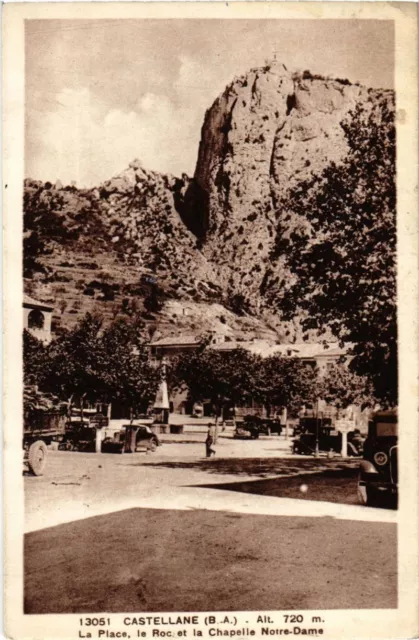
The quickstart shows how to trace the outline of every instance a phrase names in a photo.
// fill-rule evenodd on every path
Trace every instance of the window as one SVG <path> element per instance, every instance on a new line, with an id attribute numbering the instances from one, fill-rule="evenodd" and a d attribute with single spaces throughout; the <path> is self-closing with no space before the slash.
<path id="1" fill-rule="evenodd" d="M 29 313 L 28 318 L 28 328 L 32 328 L 43 329 L 45 320 L 43 313 L 39 310 L 38 309 L 34 309 Z"/>

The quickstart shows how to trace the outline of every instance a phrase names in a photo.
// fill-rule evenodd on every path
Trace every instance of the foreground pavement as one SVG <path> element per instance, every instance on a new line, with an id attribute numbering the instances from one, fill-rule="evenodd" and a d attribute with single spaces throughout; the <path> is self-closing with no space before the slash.
<path id="1" fill-rule="evenodd" d="M 341 459 L 331 460 L 294 457 L 271 457 L 277 453 L 278 444 L 274 442 L 269 450 L 267 442 L 230 442 L 218 444 L 218 451 L 221 455 L 209 460 L 202 459 L 202 445 L 171 444 L 162 446 L 155 454 L 118 455 L 68 452 L 50 452 L 46 474 L 40 478 L 25 477 L 25 532 L 33 531 L 89 517 L 137 507 L 181 510 L 202 509 L 271 515 L 322 516 L 376 522 L 396 522 L 397 511 L 368 508 L 357 504 L 356 487 L 353 478 L 350 487 L 341 500 L 338 494 L 336 502 L 332 489 L 323 500 L 317 489 L 311 486 L 310 476 L 327 469 L 357 467 L 357 461 L 342 464 Z M 298 476 L 302 474 L 302 492 L 297 478 L 296 491 L 276 492 L 254 490 L 254 486 L 234 491 L 236 483 L 254 483 L 258 479 Z M 241 458 L 233 457 L 233 450 L 236 455 L 250 454 Z"/>
<path id="2" fill-rule="evenodd" d="M 216 458 L 202 459 L 203 443 L 172 442 L 158 449 L 155 454 L 111 455 L 70 452 L 50 452 L 46 474 L 42 478 L 25 477 L 25 609 L 26 613 L 74 612 L 252 610 L 319 608 L 389 608 L 397 606 L 396 528 L 397 512 L 357 505 L 356 486 L 356 461 L 289 457 L 286 445 L 273 438 L 254 442 L 218 441 Z"/>
<path id="3" fill-rule="evenodd" d="M 257 515 L 222 511 L 136 508 L 86 519 L 30 533 L 25 536 L 25 613 L 63 613 L 183 611 L 346 609 L 396 608 L 397 604 L 396 525 L 329 518 Z"/>

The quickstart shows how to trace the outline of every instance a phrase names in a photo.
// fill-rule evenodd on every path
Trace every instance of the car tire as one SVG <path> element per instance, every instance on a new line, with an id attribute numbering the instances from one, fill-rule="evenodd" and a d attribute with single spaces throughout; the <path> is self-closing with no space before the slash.
<path id="1" fill-rule="evenodd" d="M 109 444 L 114 441 L 111 439 L 113 438 L 107 437 L 101 442 L 101 452 L 103 452 L 104 448 L 106 449 Z"/>
<path id="2" fill-rule="evenodd" d="M 47 457 L 47 447 L 43 441 L 35 441 L 30 447 L 28 457 L 28 462 L 29 468 L 33 475 L 38 476 L 42 476 L 46 465 Z"/>
<path id="3" fill-rule="evenodd" d="M 157 444 L 155 440 L 153 439 L 151 439 L 149 449 L 151 452 L 155 452 L 157 448 Z"/>

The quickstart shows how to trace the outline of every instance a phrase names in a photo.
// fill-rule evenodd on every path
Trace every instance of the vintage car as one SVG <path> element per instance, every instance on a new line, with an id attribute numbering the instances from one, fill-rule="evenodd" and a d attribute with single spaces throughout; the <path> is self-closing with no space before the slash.
<path id="1" fill-rule="evenodd" d="M 381 411 L 375 413 L 369 423 L 368 436 L 364 444 L 363 459 L 360 465 L 360 470 L 358 486 L 358 493 L 362 503 L 371 506 L 383 506 L 390 503 L 397 505 L 398 487 L 398 424 L 396 411 Z"/>
<path id="2" fill-rule="evenodd" d="M 342 436 L 340 432 L 334 429 L 330 418 L 320 419 L 310 417 L 308 418 L 301 418 L 297 430 L 298 435 L 293 442 L 293 452 L 297 454 L 306 455 L 310 455 L 315 454 L 318 446 L 318 451 L 340 453 L 342 446 Z M 358 429 L 355 429 L 347 434 L 347 451 L 349 456 L 358 456 L 362 455 L 364 440 Z"/>
<path id="3" fill-rule="evenodd" d="M 73 407 L 70 415 L 66 423 L 64 436 L 61 441 L 59 446 L 60 450 L 91 452 L 95 451 L 97 430 L 109 424 L 109 419 L 101 413 L 96 411 L 96 409 L 84 409 L 83 412 L 78 408 Z"/>
<path id="4" fill-rule="evenodd" d="M 237 424 L 234 434 L 234 438 L 239 439 L 259 439 L 260 432 L 257 428 L 243 422 Z"/>
<path id="5" fill-rule="evenodd" d="M 274 433 L 280 435 L 282 431 L 282 427 L 280 421 L 277 419 L 269 418 L 265 418 L 258 416 L 248 415 L 244 417 L 243 422 L 239 427 L 243 430 L 248 430 L 252 435 L 250 436 L 256 438 L 260 435 L 270 435 Z"/>
<path id="6" fill-rule="evenodd" d="M 61 450 L 74 451 L 82 451 L 86 452 L 95 450 L 96 428 L 90 424 L 89 418 L 77 415 L 73 415 L 66 421 L 65 433 L 60 443 L 59 448 Z"/>
<path id="7" fill-rule="evenodd" d="M 115 433 L 113 438 L 108 437 L 103 440 L 101 450 L 108 453 L 132 453 L 143 450 L 154 452 L 161 443 L 158 437 L 151 429 L 148 425 L 125 424 L 121 430 Z"/>

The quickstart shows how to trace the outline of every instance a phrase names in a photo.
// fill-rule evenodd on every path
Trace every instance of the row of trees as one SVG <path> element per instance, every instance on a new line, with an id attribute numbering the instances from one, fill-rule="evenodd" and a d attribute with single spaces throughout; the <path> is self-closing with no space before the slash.
<path id="1" fill-rule="evenodd" d="M 67 401 L 74 396 L 84 397 L 87 402 L 100 402 L 107 403 L 117 400 L 131 408 L 134 413 L 143 413 L 154 399 L 160 378 L 160 372 L 150 363 L 147 345 L 142 336 L 142 327 L 137 323 L 129 323 L 123 320 L 115 320 L 109 327 L 104 327 L 100 318 L 87 314 L 73 330 L 65 332 L 47 346 L 45 346 L 25 330 L 23 344 L 24 354 L 24 380 L 26 391 L 25 410 L 29 411 L 34 401 L 34 393 L 40 394 L 45 398 L 52 394 L 58 401 Z M 30 393 L 29 389 L 38 390 Z M 39 397 L 35 402 L 39 404 Z"/>
<path id="2" fill-rule="evenodd" d="M 87 314 L 75 329 L 66 332 L 46 346 L 25 331 L 24 344 L 25 409 L 28 414 L 35 407 L 46 409 L 53 402 L 67 401 L 74 396 L 83 397 L 90 403 L 118 401 L 131 409 L 133 414 L 144 413 L 154 401 L 161 376 L 161 369 L 152 364 L 142 326 L 122 320 L 116 320 L 106 328 L 99 318 Z M 221 414 L 223 407 L 246 404 L 253 400 L 269 408 L 287 406 L 291 413 L 297 413 L 300 407 L 321 398 L 338 406 L 374 403 L 372 389 L 365 378 L 353 374 L 344 366 L 336 365 L 328 370 L 327 376 L 320 376 L 317 370 L 296 359 L 277 356 L 262 358 L 241 348 L 226 352 L 215 351 L 204 341 L 195 352 L 183 355 L 170 362 L 166 373 L 170 391 L 187 387 L 191 401 L 210 401 L 217 415 Z"/>
<path id="3" fill-rule="evenodd" d="M 169 378 L 172 387 L 186 386 L 193 401 L 209 401 L 213 406 L 217 415 L 221 414 L 222 410 L 226 405 L 235 406 L 248 404 L 252 399 L 269 410 L 286 406 L 291 414 L 296 415 L 303 405 L 313 404 L 319 398 L 338 407 L 344 408 L 352 404 L 372 407 L 376 402 L 372 386 L 365 377 L 352 373 L 344 363 L 336 363 L 320 376 L 319 370 L 295 358 L 283 357 L 279 355 L 264 358 L 239 348 L 229 352 L 219 352 L 203 346 L 194 353 L 185 355 L 172 364 Z"/>

